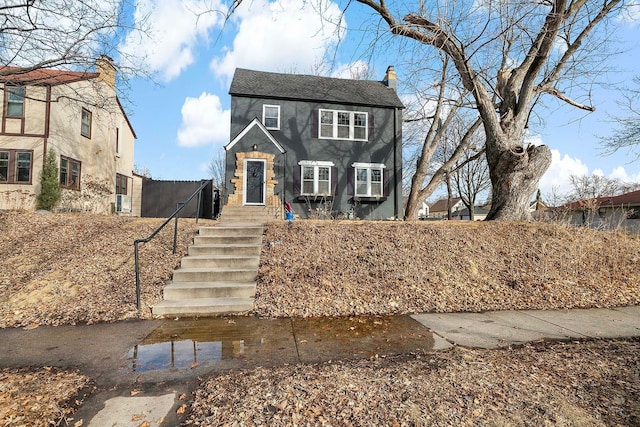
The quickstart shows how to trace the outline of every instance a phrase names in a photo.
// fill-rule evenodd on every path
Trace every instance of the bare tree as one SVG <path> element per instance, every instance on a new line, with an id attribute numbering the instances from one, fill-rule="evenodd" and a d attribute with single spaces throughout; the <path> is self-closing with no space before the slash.
<path id="1" fill-rule="evenodd" d="M 486 144 L 486 154 L 492 185 L 492 207 L 487 219 L 512 220 L 530 219 L 529 202 L 538 185 L 540 179 L 551 163 L 551 150 L 545 146 L 527 145 L 523 140 L 533 109 L 542 95 L 550 95 L 574 107 L 589 111 L 595 110 L 588 100 L 582 103 L 572 96 L 588 78 L 597 75 L 603 57 L 596 54 L 607 44 L 599 36 L 607 34 L 594 31 L 625 5 L 622 0 L 559 0 L 535 2 L 485 1 L 440 2 L 420 3 L 420 9 L 410 13 L 407 5 L 381 0 L 356 0 L 375 12 L 388 26 L 392 34 L 415 41 L 443 53 L 450 60 L 458 74 L 462 85 L 471 95 L 483 125 Z"/>
<path id="2" fill-rule="evenodd" d="M 3 2 L 0 6 L 0 36 L 2 40 L 2 47 L 0 51 L 0 80 L 7 80 L 13 76 L 13 80 L 25 85 L 42 83 L 50 77 L 46 74 L 37 71 L 44 69 L 52 69 L 79 72 L 90 72 L 94 70 L 97 58 L 104 57 L 115 60 L 112 65 L 116 68 L 119 88 L 126 86 L 129 77 L 148 75 L 140 65 L 143 58 L 135 58 L 121 49 L 123 38 L 135 31 L 143 33 L 147 30 L 145 20 L 133 20 L 130 15 L 136 6 L 134 0 L 13 0 Z M 94 99 L 81 99 L 94 105 L 100 102 Z"/>
<path id="3" fill-rule="evenodd" d="M 486 160 L 483 156 L 470 161 L 469 159 L 476 157 L 476 152 L 472 150 L 467 150 L 462 158 L 462 166 L 456 169 L 453 175 L 453 181 L 456 192 L 469 212 L 469 218 L 474 221 L 474 209 L 478 196 L 490 188 L 491 184 L 488 167 Z"/>
<path id="4" fill-rule="evenodd" d="M 612 196 L 620 194 L 622 187 L 622 183 L 619 179 L 611 178 L 596 174 L 588 175 L 584 175 L 571 175 L 570 178 L 572 189 L 568 197 L 571 201 L 583 200 L 608 196 Z"/>
<path id="5" fill-rule="evenodd" d="M 213 186 L 220 188 L 224 187 L 225 179 L 225 170 L 226 166 L 225 160 L 225 156 L 223 152 L 220 151 L 211 159 L 208 170 L 210 175 L 213 182 Z"/>
<path id="6" fill-rule="evenodd" d="M 405 209 L 405 219 L 415 219 L 422 201 L 428 198 L 444 182 L 450 190 L 449 179 L 454 168 L 467 149 L 482 122 L 477 118 L 464 117 L 463 109 L 468 105 L 469 93 L 465 90 L 460 91 L 455 79 L 451 80 L 449 61 L 447 57 L 443 55 L 439 79 L 435 85 L 429 90 L 421 92 L 413 88 L 419 95 L 419 105 L 412 108 L 406 120 L 410 128 L 408 140 L 417 139 L 418 150 L 412 159 L 415 163 L 407 205 Z M 407 132 L 403 129 L 406 138 Z"/>
<path id="7" fill-rule="evenodd" d="M 621 92 L 623 99 L 619 104 L 622 109 L 627 112 L 626 116 L 613 118 L 618 126 L 612 135 L 608 136 L 602 138 L 603 148 L 607 154 L 611 154 L 621 149 L 628 149 L 630 154 L 637 160 L 640 160 L 640 104 L 638 100 L 640 97 L 640 76 L 634 78 L 635 88 L 626 88 Z"/>

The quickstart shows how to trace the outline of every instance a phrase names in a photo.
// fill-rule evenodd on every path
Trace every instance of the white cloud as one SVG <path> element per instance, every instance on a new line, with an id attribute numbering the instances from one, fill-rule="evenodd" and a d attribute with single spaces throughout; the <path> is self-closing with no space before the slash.
<path id="1" fill-rule="evenodd" d="M 365 61 L 359 60 L 354 62 L 346 64 L 340 64 L 336 67 L 334 72 L 331 73 L 331 77 L 339 78 L 352 79 L 360 79 L 358 78 L 367 79 L 369 72 L 369 66 Z"/>
<path id="2" fill-rule="evenodd" d="M 185 147 L 192 147 L 210 144 L 223 144 L 229 141 L 230 129 L 230 110 L 224 110 L 219 97 L 215 95 L 204 92 L 197 98 L 186 97 L 181 111 L 182 115 L 182 122 L 177 134 L 178 144 Z"/>
<path id="3" fill-rule="evenodd" d="M 137 0 L 134 19 L 151 27 L 148 34 L 130 33 L 121 49 L 125 54 L 124 62 L 128 60 L 127 56 L 134 58 L 142 59 L 144 63 L 151 71 L 159 73 L 164 81 L 169 81 L 179 76 L 183 70 L 193 63 L 195 59 L 195 50 L 199 42 L 207 42 L 211 31 L 223 23 L 223 15 L 218 11 L 224 11 L 226 7 L 217 0 Z"/>
<path id="4" fill-rule="evenodd" d="M 549 168 L 540 180 L 539 187 L 543 195 L 553 192 L 561 194 L 566 194 L 571 190 L 570 175 L 583 175 L 588 173 L 588 167 L 580 159 L 572 157 L 566 154 L 562 156 L 559 150 L 552 149 L 552 162 Z"/>
<path id="5" fill-rule="evenodd" d="M 210 66 L 213 72 L 218 76 L 229 79 L 237 67 L 274 71 L 295 71 L 301 73 L 308 73 L 314 70 L 322 70 L 326 52 L 339 41 L 339 36 L 336 25 L 331 23 L 339 21 L 342 12 L 334 2 L 322 2 L 291 0 L 278 0 L 271 2 L 264 0 L 254 0 L 249 2 L 243 2 L 234 13 L 234 22 L 237 22 L 237 33 L 231 47 L 227 47 L 225 55 L 213 59 Z"/>

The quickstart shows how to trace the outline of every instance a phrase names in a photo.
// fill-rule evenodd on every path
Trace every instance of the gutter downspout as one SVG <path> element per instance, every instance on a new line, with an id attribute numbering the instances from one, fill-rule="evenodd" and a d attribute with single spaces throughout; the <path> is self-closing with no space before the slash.
<path id="1" fill-rule="evenodd" d="M 51 104 L 51 86 L 47 86 L 46 96 L 45 113 L 45 129 L 43 143 L 43 169 L 46 162 L 47 153 L 48 149 L 48 139 L 50 132 L 50 126 Z"/>
<path id="2" fill-rule="evenodd" d="M 394 213 L 397 221 L 400 219 L 399 213 L 398 194 L 398 179 L 397 156 L 397 112 L 398 108 L 394 108 L 394 123 L 393 127 L 394 131 L 394 150 L 393 154 L 394 172 Z M 400 194 L 401 196 L 402 191 L 401 189 Z"/>

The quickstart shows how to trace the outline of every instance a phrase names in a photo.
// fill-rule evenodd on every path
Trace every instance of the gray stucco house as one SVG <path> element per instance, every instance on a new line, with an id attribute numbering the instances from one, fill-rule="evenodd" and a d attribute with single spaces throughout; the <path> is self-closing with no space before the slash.
<path id="1" fill-rule="evenodd" d="M 264 206 L 282 213 L 285 202 L 290 203 L 296 215 L 303 218 L 329 214 L 335 217 L 370 219 L 402 218 L 402 112 L 404 107 L 395 90 L 396 78 L 393 67 L 389 67 L 383 81 L 356 80 L 264 72 L 241 69 L 236 70 L 230 87 L 231 103 L 231 138 L 226 147 L 226 181 L 227 205 Z"/>

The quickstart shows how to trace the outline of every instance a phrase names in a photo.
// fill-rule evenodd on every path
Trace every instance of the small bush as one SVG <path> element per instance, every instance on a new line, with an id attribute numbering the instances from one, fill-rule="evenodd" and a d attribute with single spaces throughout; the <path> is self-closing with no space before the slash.
<path id="1" fill-rule="evenodd" d="M 41 190 L 37 197 L 37 209 L 51 210 L 56 204 L 60 200 L 61 194 L 58 178 L 58 174 L 57 157 L 55 152 L 52 148 L 48 153 L 45 162 L 41 175 Z"/>

